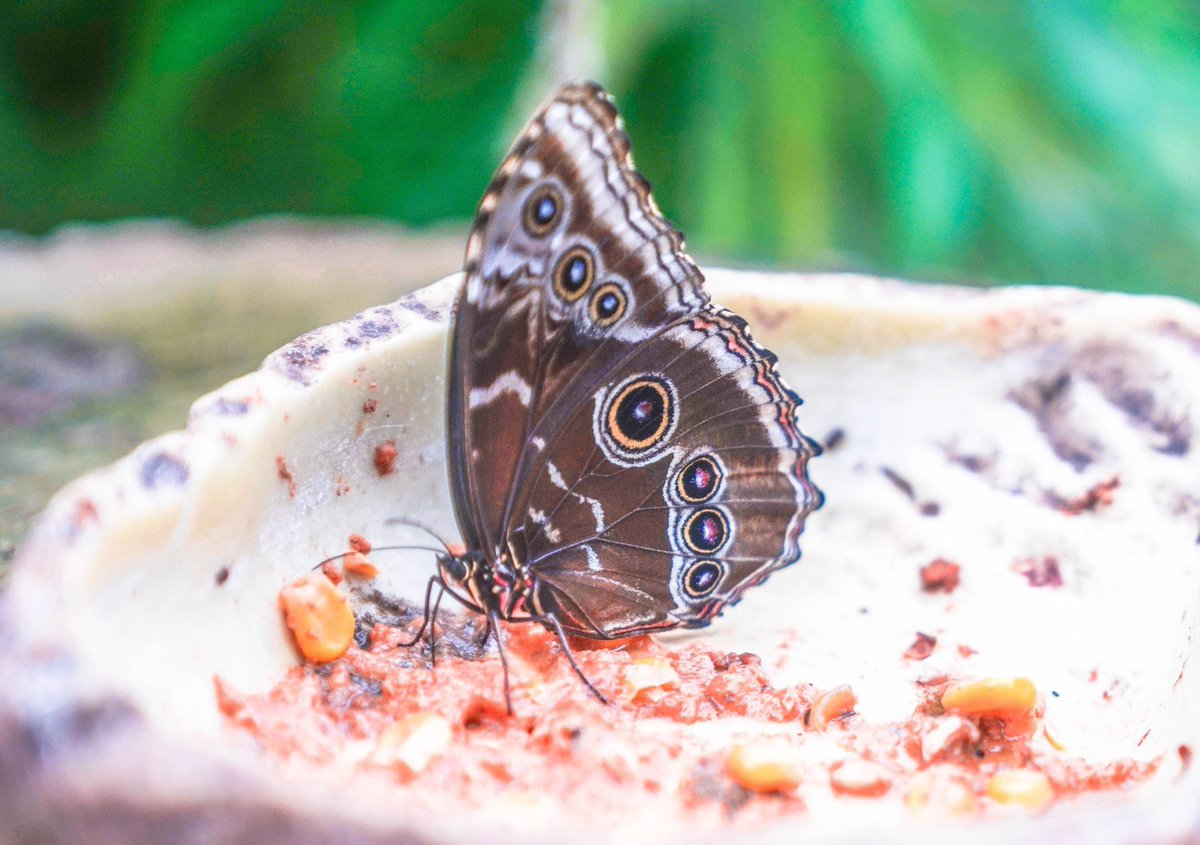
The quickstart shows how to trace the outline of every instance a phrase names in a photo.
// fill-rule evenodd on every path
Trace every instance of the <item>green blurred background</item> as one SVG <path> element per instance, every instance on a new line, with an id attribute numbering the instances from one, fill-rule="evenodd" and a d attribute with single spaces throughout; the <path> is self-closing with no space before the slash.
<path id="1" fill-rule="evenodd" d="M 654 183 L 660 204 L 704 261 L 811 269 L 848 269 L 942 281 L 1059 283 L 1200 297 L 1200 5 L 1192 0 L 973 2 L 946 0 L 844 0 L 816 3 L 739 0 L 607 0 L 600 2 L 345 0 L 339 3 L 272 0 L 28 0 L 0 3 L 0 228 L 41 235 L 66 222 L 166 216 L 209 226 L 267 214 L 379 218 L 417 226 L 468 218 L 503 150 L 532 107 L 564 76 L 594 75 L 614 92 L 627 120 L 639 166 Z"/>

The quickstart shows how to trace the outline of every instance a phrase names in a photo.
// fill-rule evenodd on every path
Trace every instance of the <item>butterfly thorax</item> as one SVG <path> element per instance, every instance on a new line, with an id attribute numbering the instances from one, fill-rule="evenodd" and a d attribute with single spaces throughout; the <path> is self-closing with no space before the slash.
<path id="1" fill-rule="evenodd" d="M 526 621 L 531 615 L 527 600 L 534 587 L 533 577 L 521 563 L 514 564 L 509 551 L 490 561 L 482 552 L 468 552 L 463 555 L 445 555 L 439 557 L 439 568 L 444 584 L 461 602 L 486 615 L 496 614 L 502 619 L 513 621 Z"/>

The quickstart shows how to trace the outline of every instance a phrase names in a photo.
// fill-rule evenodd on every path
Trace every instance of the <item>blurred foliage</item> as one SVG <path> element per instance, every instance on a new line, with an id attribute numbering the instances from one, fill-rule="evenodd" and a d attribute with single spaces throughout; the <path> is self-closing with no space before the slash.
<path id="1" fill-rule="evenodd" d="M 173 216 L 208 225 L 277 211 L 322 215 L 369 215 L 416 222 L 469 215 L 495 162 L 496 140 L 511 108 L 515 81 L 527 65 L 536 39 L 538 2 L 404 2 L 290 0 L 12 0 L 0 4 L 0 215 L 0 227 L 40 233 L 65 220 L 103 220 L 128 216 Z"/>
<path id="2" fill-rule="evenodd" d="M 606 0 L 576 18 L 594 23 L 566 39 L 597 38 L 608 68 L 601 76 L 624 109 L 640 167 L 654 181 L 659 202 L 704 257 L 808 268 L 847 268 L 927 278 L 1065 283 L 1200 297 L 1200 9 L 1194 0 L 1029 1 L 986 4 L 956 0 L 831 0 L 821 3 L 756 0 Z M 65 221 L 165 214 L 207 224 L 272 212 L 378 216 L 416 224 L 469 216 L 509 137 L 514 110 L 527 108 L 520 86 L 535 71 L 550 15 L 542 2 L 356 0 L 331 5 L 310 0 L 149 0 L 9 2 L 0 5 L 0 226 L 40 234 Z"/>
<path id="3" fill-rule="evenodd" d="M 1200 298 L 1200 6 L 1192 2 L 1027 3 L 911 2 L 903 0 L 837 0 L 831 3 L 675 2 L 664 16 L 661 2 L 614 0 L 609 5 L 613 72 L 635 140 L 639 166 L 657 179 L 659 201 L 707 251 L 744 258 L 764 257 L 792 265 L 845 267 L 905 275 L 1083 284 L 1094 287 L 1169 292 Z"/>

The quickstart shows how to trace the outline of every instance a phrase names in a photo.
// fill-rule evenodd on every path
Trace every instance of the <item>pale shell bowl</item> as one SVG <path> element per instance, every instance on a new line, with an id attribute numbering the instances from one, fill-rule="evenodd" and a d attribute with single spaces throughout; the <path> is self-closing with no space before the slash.
<path id="1" fill-rule="evenodd" d="M 798 419 L 810 437 L 841 442 L 809 466 L 828 501 L 805 528 L 802 560 L 753 591 L 707 630 L 673 636 L 704 639 L 715 649 L 763 654 L 779 683 L 851 684 L 864 719 L 901 719 L 913 710 L 913 684 L 925 672 L 1034 678 L 1060 741 L 1083 758 L 1161 760 L 1156 777 L 1126 794 L 1089 796 L 1039 816 L 1016 815 L 972 828 L 973 841 L 1167 842 L 1200 835 L 1200 773 L 1185 761 L 1200 743 L 1200 678 L 1193 665 L 1200 586 L 1200 431 L 1200 309 L 1183 301 L 1052 288 L 968 289 L 836 275 L 808 276 L 712 270 L 708 280 L 714 300 L 742 314 L 805 402 Z M 18 555 L 0 609 L 0 841 L 392 842 L 615 841 L 613 831 L 576 831 L 569 808 L 544 806 L 519 819 L 500 819 L 487 807 L 459 807 L 438 818 L 406 808 L 401 797 L 338 787 L 338 774 L 280 770 L 222 723 L 213 694 L 214 675 L 244 690 L 265 690 L 298 660 L 275 604 L 280 586 L 344 546 L 350 531 L 387 539 L 389 516 L 414 516 L 456 536 L 445 468 L 445 342 L 457 276 L 306 335 L 271 355 L 261 368 L 196 401 L 185 430 L 154 439 L 114 465 L 73 482 L 53 499 Z M 820 809 L 738 837 L 738 841 L 955 841 L 963 828 L 932 826 L 860 804 Z M 415 552 L 389 558 L 382 577 L 387 589 L 416 599 L 432 571 L 432 556 Z M 964 581 L 950 600 L 921 593 L 917 569 L 937 557 L 960 562 Z M 643 841 L 727 841 L 728 833 L 686 830 L 666 818 L 633 818 Z M 918 629 L 975 650 L 969 658 L 949 649 L 920 664 L 899 657 Z M 1013 564 L 1051 556 L 1059 565 L 1062 587 L 1034 589 Z M 1066 513 L 1062 505 L 1115 478 L 1112 503 L 1087 513 Z M 372 456 L 388 440 L 398 449 L 393 472 L 381 474 Z"/>

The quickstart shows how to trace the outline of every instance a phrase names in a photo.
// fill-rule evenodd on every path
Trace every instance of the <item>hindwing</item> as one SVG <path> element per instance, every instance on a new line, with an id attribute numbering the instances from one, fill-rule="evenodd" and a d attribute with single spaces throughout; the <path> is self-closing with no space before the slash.
<path id="1" fill-rule="evenodd" d="M 580 635 L 616 637 L 658 628 L 702 625 L 740 598 L 746 589 L 799 558 L 798 540 L 806 517 L 823 499 L 806 474 L 807 460 L 820 450 L 795 425 L 798 399 L 774 370 L 774 356 L 755 345 L 741 319 L 726 311 L 707 308 L 672 325 L 616 367 L 552 439 L 522 501 L 521 547 L 536 581 L 535 608 L 555 615 L 566 629 Z"/>

